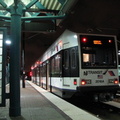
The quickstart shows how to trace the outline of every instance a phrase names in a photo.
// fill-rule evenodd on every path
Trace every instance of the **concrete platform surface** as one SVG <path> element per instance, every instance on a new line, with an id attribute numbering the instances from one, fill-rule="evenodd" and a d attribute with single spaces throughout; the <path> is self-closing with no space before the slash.
<path id="1" fill-rule="evenodd" d="M 17 117 L 9 117 L 9 100 L 6 101 L 6 107 L 0 107 L 0 120 L 101 120 L 96 117 L 82 110 L 67 102 L 60 98 L 45 90 L 36 85 L 30 81 L 26 81 L 26 86 L 25 88 L 21 88 L 21 116 Z"/>

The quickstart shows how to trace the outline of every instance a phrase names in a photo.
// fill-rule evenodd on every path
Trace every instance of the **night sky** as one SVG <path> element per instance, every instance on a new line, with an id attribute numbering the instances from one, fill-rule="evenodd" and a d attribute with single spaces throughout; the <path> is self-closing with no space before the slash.
<path id="1" fill-rule="evenodd" d="M 44 33 L 40 33 L 42 32 L 36 33 L 29 33 L 27 32 L 26 31 L 24 41 L 25 39 L 25 67 L 26 71 L 31 69 L 30 68 L 30 67 L 43 53 L 57 38 L 65 29 L 68 29 L 75 32 L 85 33 L 104 34 L 110 34 L 117 35 L 119 41 L 120 31 L 120 0 L 79 0 L 77 4 L 68 12 L 70 13 L 66 15 L 68 16 L 57 26 L 56 31 L 57 32 L 51 33 L 46 32 Z"/>

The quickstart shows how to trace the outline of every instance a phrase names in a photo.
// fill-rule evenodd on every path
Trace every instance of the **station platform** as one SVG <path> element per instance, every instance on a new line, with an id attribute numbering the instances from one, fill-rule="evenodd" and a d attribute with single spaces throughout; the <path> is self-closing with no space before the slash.
<path id="1" fill-rule="evenodd" d="M 36 85 L 30 81 L 26 81 L 26 87 L 24 88 L 21 87 L 21 116 L 17 117 L 9 117 L 9 100 L 7 100 L 7 102 L 6 107 L 0 107 L 0 120 L 101 120 L 95 116 L 88 113 L 87 112 L 82 110 L 60 98 L 45 90 Z"/>

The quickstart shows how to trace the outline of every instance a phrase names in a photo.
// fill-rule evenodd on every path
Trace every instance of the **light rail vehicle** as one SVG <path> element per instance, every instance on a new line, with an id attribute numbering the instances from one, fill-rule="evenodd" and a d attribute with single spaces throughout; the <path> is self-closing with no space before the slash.
<path id="1" fill-rule="evenodd" d="M 99 101 L 108 101 L 113 100 L 116 93 L 119 88 L 118 69 L 117 43 L 116 36 L 110 35 L 87 34 L 76 33 L 68 30 L 65 30 L 61 35 L 47 50 L 35 63 L 35 64 L 31 66 L 32 74 L 32 82 L 53 93 L 63 98 L 69 98 L 76 94 L 83 95 L 93 96 L 93 97 L 96 102 Z"/>

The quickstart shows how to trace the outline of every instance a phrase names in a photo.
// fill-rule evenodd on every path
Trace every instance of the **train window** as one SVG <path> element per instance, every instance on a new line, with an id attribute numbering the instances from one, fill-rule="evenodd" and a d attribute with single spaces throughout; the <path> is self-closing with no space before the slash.
<path id="1" fill-rule="evenodd" d="M 51 63 L 51 75 L 55 77 L 56 77 L 60 76 L 61 72 L 61 54 L 57 54 L 56 56 L 52 58 Z"/>
<path id="2" fill-rule="evenodd" d="M 85 68 L 92 67 L 96 68 L 97 66 L 98 68 L 105 67 L 116 67 L 116 62 L 117 64 L 116 57 L 116 52 L 115 43 L 115 39 L 114 37 L 100 36 L 94 36 L 88 35 L 86 36 L 87 40 L 86 42 L 83 42 L 82 39 L 84 36 L 80 36 L 81 38 L 81 50 L 82 66 Z"/>
<path id="3" fill-rule="evenodd" d="M 64 52 L 64 68 L 67 69 L 69 68 L 69 52 L 70 51 L 66 50 Z"/>
<path id="4" fill-rule="evenodd" d="M 75 48 L 72 48 L 71 51 L 71 68 L 76 68 L 76 52 Z"/>
<path id="5" fill-rule="evenodd" d="M 37 67 L 37 75 L 39 78 L 39 67 Z"/>
<path id="6" fill-rule="evenodd" d="M 43 66 L 43 77 L 46 77 L 46 63 L 44 63 Z"/>
<path id="7" fill-rule="evenodd" d="M 53 77 L 54 73 L 54 65 L 55 61 L 54 56 L 51 61 L 51 74 Z"/>
<path id="8" fill-rule="evenodd" d="M 43 69 L 41 64 L 40 69 L 40 77 L 43 77 Z"/>
<path id="9" fill-rule="evenodd" d="M 56 74 L 59 74 L 61 71 L 61 55 L 59 54 L 55 56 L 55 70 Z"/>

